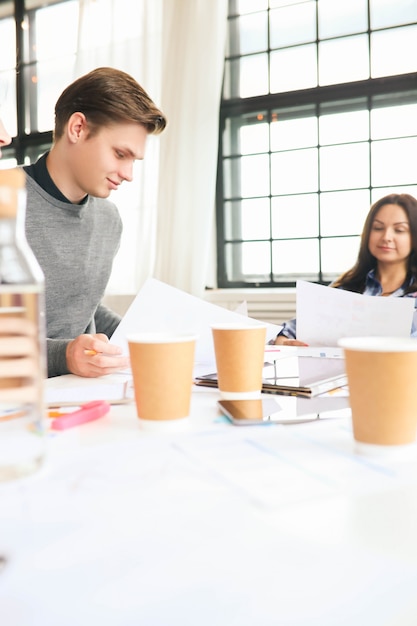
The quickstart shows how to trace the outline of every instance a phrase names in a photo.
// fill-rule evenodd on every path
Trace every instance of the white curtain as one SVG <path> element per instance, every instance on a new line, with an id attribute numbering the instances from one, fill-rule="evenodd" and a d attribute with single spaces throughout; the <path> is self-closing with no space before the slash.
<path id="1" fill-rule="evenodd" d="M 111 66 L 128 72 L 142 85 L 156 103 L 160 105 L 162 72 L 162 43 L 163 11 L 162 0 L 79 0 L 79 32 L 75 74 L 79 76 L 98 66 Z M 111 199 L 118 206 L 124 225 L 121 247 L 115 261 L 107 292 L 113 294 L 135 294 L 145 280 L 153 274 L 156 248 L 157 200 L 159 168 L 159 139 L 150 135 L 144 161 L 136 164 L 133 183 L 124 183 L 119 190 L 111 194 Z"/>
<path id="2" fill-rule="evenodd" d="M 224 62 L 227 15 L 227 0 L 164 0 L 164 20 L 162 105 L 169 119 L 169 125 L 161 139 L 157 252 L 155 277 L 196 296 L 202 296 L 207 277 L 214 224 L 216 175 L 219 122 L 219 110 Z"/>
<path id="3" fill-rule="evenodd" d="M 110 198 L 118 205 L 124 223 L 124 230 L 121 249 L 116 259 L 108 290 L 109 293 L 136 293 L 148 277 L 152 276 L 195 295 L 202 296 L 208 272 L 214 223 L 219 108 L 223 70 L 227 15 L 227 0 L 80 0 L 79 36 L 75 77 L 96 67 L 106 65 L 119 68 L 133 75 L 167 116 L 168 126 L 161 136 L 149 137 L 144 161 L 137 165 L 133 183 L 126 184 Z"/>

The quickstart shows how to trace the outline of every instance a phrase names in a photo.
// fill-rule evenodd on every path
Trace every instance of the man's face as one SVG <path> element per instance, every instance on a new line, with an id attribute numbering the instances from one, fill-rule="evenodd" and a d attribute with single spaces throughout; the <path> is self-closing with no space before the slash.
<path id="1" fill-rule="evenodd" d="M 146 127 L 133 123 L 118 123 L 113 125 L 99 129 L 91 138 L 88 133 L 84 132 L 71 153 L 70 161 L 72 184 L 75 198 L 79 192 L 80 199 L 87 194 L 97 197 L 107 198 L 112 190 L 116 190 L 123 180 L 132 181 L 133 162 L 144 158 L 147 135 Z"/>

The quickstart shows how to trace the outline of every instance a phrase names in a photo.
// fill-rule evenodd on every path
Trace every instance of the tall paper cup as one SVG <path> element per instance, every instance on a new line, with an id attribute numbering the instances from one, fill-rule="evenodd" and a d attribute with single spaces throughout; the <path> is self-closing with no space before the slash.
<path id="1" fill-rule="evenodd" d="M 361 444 L 375 444 L 379 446 L 401 446 L 415 443 L 417 431 L 417 339 L 390 337 L 358 337 L 339 340 L 339 346 L 343 347 L 347 373 L 354 439 Z"/>
<path id="2" fill-rule="evenodd" d="M 190 408 L 196 335 L 179 335 L 163 333 L 144 333 L 127 336 L 134 387 L 135 400 L 138 417 L 142 420 L 163 422 L 189 417 Z"/>
<path id="3" fill-rule="evenodd" d="M 222 398 L 227 399 L 248 399 L 260 397 L 262 385 L 262 377 L 266 336 L 266 325 L 242 325 L 220 324 L 211 326 L 215 352 L 219 391 Z"/>

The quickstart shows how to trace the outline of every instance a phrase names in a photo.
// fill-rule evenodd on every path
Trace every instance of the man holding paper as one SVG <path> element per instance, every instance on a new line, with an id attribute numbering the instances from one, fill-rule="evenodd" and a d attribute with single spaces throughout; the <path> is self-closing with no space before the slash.
<path id="1" fill-rule="evenodd" d="M 95 69 L 71 83 L 61 94 L 55 106 L 55 124 L 52 148 L 33 164 L 24 166 L 27 176 L 26 236 L 45 276 L 48 377 L 71 373 L 81 376 L 95 377 L 116 372 L 128 366 L 130 361 L 109 341 L 121 318 L 103 305 L 101 301 L 111 272 L 113 260 L 120 246 L 122 223 L 117 208 L 107 197 L 124 182 L 132 180 L 134 161 L 143 159 L 148 135 L 161 133 L 166 124 L 166 118 L 132 76 L 114 68 L 104 67 Z"/>
<path id="2" fill-rule="evenodd" d="M 364 224 L 358 256 L 355 265 L 339 277 L 329 286 L 369 296 L 413 298 L 416 306 L 417 302 L 417 200 L 409 194 L 391 194 L 380 199 L 372 205 Z M 274 343 L 280 345 L 307 345 L 296 336 L 296 318 L 285 323 Z M 415 309 L 410 332 L 411 337 L 417 337 L 417 313 Z"/>

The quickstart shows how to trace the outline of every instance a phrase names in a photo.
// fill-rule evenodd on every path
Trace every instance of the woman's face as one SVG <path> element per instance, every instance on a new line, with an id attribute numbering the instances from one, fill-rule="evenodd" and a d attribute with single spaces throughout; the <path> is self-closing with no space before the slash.
<path id="1" fill-rule="evenodd" d="M 392 263 L 405 262 L 412 250 L 412 242 L 409 222 L 407 214 L 403 208 L 394 204 L 387 204 L 382 207 L 375 216 L 371 229 L 368 245 L 369 250 L 374 257 L 380 262 L 387 263 Z"/>
<path id="2" fill-rule="evenodd" d="M 2 155 L 1 153 L 1 149 L 2 147 L 10 144 L 11 142 L 11 138 L 7 131 L 6 130 L 0 117 L 0 159 Z"/>

